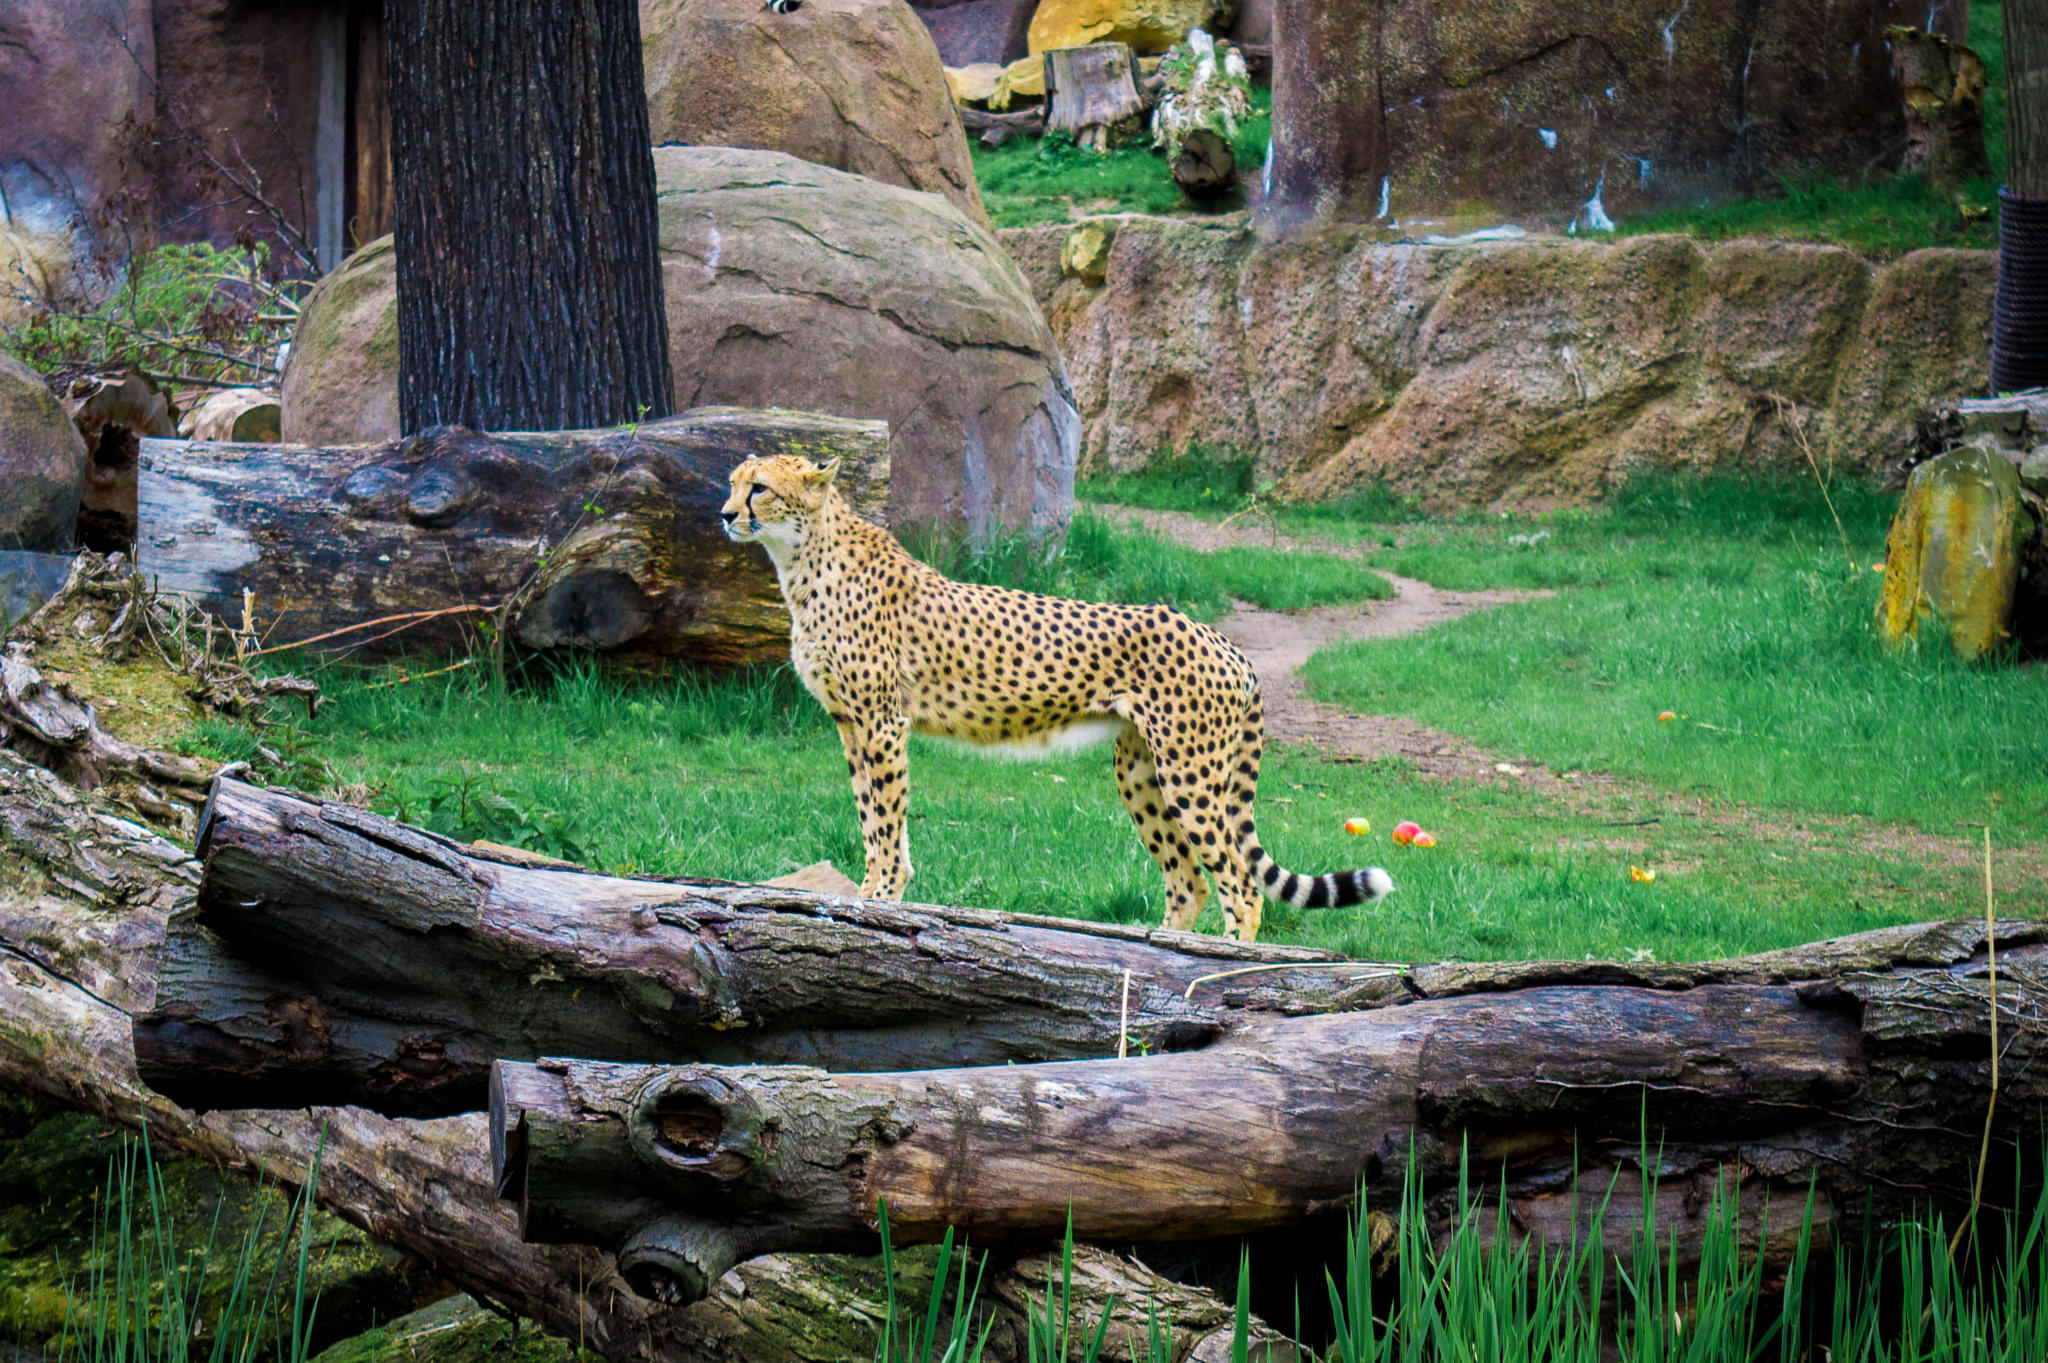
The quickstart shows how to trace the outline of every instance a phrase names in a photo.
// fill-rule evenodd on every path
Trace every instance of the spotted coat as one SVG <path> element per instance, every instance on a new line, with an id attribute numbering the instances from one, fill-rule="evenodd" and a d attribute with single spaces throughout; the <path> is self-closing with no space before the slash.
<path id="1" fill-rule="evenodd" d="M 838 727 L 858 808 L 866 859 L 863 895 L 900 899 L 913 874 L 908 849 L 907 735 L 913 730 L 982 745 L 1050 749 L 1113 734 L 1118 791 L 1167 884 L 1166 925 L 1191 928 L 1210 893 L 1203 871 L 1216 879 L 1226 934 L 1252 941 L 1261 923 L 1261 894 L 1304 907 L 1342 906 L 1378 899 L 1393 887 L 1379 867 L 1310 877 L 1285 871 L 1257 843 L 1252 812 L 1262 746 L 1263 712 L 1257 680 L 1246 660 L 1221 634 L 1165 606 L 1087 603 L 950 580 L 908 555 L 887 531 L 859 519 L 832 484 L 838 466 L 784 456 L 741 463 L 721 514 L 730 538 L 764 545 L 773 560 L 790 616 L 793 667 Z"/>

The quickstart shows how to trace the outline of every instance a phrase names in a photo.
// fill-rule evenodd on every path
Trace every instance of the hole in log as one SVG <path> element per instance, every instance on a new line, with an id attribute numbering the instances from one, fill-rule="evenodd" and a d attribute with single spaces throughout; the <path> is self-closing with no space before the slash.
<path id="1" fill-rule="evenodd" d="M 640 1297 L 666 1305 L 687 1305 L 701 1298 L 703 1292 L 680 1281 L 676 1275 L 653 1263 L 641 1262 L 625 1268 L 623 1274 L 633 1292 Z"/>
<path id="2" fill-rule="evenodd" d="M 77 524 L 77 538 L 83 547 L 102 553 L 133 553 L 137 524 L 137 469 L 140 438 L 125 425 L 110 423 L 102 427 L 91 445 Z"/>
<path id="3" fill-rule="evenodd" d="M 568 646 L 605 649 L 619 646 L 647 632 L 652 611 L 647 596 L 629 575 L 615 570 L 581 571 L 548 588 L 518 626 L 522 643 L 540 649 Z"/>
<path id="4" fill-rule="evenodd" d="M 714 1153 L 724 1129 L 724 1117 L 721 1110 L 700 1097 L 689 1094 L 677 1094 L 663 1099 L 656 1113 L 657 1141 L 669 1152 L 683 1159 L 706 1159 Z"/>

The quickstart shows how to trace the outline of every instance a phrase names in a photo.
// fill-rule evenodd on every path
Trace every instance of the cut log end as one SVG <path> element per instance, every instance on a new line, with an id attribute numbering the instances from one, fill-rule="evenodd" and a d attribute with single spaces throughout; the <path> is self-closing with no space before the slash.
<path id="1" fill-rule="evenodd" d="M 1170 168 L 1174 181 L 1189 198 L 1197 200 L 1213 199 L 1227 193 L 1235 184 L 1235 156 L 1227 140 L 1213 130 L 1198 128 L 1188 134 Z"/>

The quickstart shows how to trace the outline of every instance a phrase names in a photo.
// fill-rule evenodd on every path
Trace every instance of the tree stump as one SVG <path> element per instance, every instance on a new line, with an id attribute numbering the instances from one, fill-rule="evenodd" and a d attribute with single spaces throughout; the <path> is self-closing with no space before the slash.
<path id="1" fill-rule="evenodd" d="M 1048 51 L 1043 54 L 1047 105 L 1044 125 L 1047 131 L 1067 131 L 1081 147 L 1101 153 L 1135 129 L 1147 108 L 1135 84 L 1133 51 L 1126 43 L 1110 42 Z"/>
<path id="2" fill-rule="evenodd" d="M 1987 68 L 1975 52 L 1945 36 L 1909 26 L 1893 26 L 1887 29 L 1894 71 L 1900 83 L 1908 138 L 1902 169 L 1924 175 L 1935 188 L 1952 193 L 1971 180 L 1992 175 L 1985 146 L 1981 107 L 1988 80 Z"/>

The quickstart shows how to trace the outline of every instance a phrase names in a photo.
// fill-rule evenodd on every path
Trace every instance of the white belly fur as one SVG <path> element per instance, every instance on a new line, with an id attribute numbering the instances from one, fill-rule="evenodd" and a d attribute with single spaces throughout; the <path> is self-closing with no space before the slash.
<path id="1" fill-rule="evenodd" d="M 1113 740 L 1125 722 L 1117 718 L 1090 718 L 1059 728 L 1032 734 L 1019 739 L 989 743 L 942 735 L 929 735 L 947 746 L 980 755 L 1018 761 L 1028 761 L 1080 751 Z"/>

